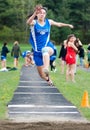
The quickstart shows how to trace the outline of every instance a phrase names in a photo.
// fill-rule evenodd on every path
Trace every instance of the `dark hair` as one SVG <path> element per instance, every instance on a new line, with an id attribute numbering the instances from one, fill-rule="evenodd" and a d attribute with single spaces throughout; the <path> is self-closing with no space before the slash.
<path id="1" fill-rule="evenodd" d="M 80 46 L 79 43 L 79 39 L 77 39 L 74 41 L 74 45 L 78 48 Z"/>
<path id="2" fill-rule="evenodd" d="M 67 36 L 67 45 L 68 43 L 68 42 L 71 37 L 75 37 L 75 35 L 73 34 L 71 34 Z"/>
<path id="3" fill-rule="evenodd" d="M 3 42 L 5 43 L 2 45 L 6 46 L 7 44 L 7 42 Z"/>
<path id="4" fill-rule="evenodd" d="M 69 38 L 74 37 L 76 36 L 73 34 L 71 34 L 67 36 L 67 39 L 71 39 Z"/>
<path id="5" fill-rule="evenodd" d="M 40 8 L 43 9 L 47 12 L 48 9 L 45 7 Z"/>

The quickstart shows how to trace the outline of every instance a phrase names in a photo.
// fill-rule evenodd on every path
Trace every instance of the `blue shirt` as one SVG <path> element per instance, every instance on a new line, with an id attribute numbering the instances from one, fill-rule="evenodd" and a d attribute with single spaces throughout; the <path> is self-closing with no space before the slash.
<path id="1" fill-rule="evenodd" d="M 30 42 L 35 52 L 36 51 L 41 51 L 43 47 L 47 46 L 50 41 L 50 30 L 51 26 L 48 20 L 49 19 L 45 19 L 45 24 L 43 26 L 39 24 L 37 20 L 35 20 L 35 22 L 34 26 L 31 26 L 30 30 L 31 28 L 30 35 Z"/>

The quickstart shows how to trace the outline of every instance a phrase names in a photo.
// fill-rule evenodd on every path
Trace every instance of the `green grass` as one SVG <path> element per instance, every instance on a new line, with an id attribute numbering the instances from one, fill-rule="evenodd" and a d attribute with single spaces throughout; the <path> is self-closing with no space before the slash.
<path id="1" fill-rule="evenodd" d="M 5 114 L 7 111 L 7 105 L 8 103 L 11 99 L 13 95 L 13 93 L 17 86 L 19 81 L 19 71 L 11 71 L 13 72 L 10 71 L 8 72 L 0 72 L 0 118 L 4 118 Z"/>
<path id="2" fill-rule="evenodd" d="M 64 96 L 69 101 L 76 106 L 83 116 L 90 120 L 90 108 L 83 108 L 81 107 L 81 103 L 82 97 L 84 93 L 84 91 L 88 91 L 89 99 L 89 104 L 90 102 L 90 72 L 87 72 L 83 70 L 79 69 L 78 68 L 77 73 L 75 77 L 76 81 L 76 83 L 68 82 L 66 82 L 65 78 L 65 74 L 62 75 L 61 72 L 60 62 L 58 58 L 57 57 L 56 64 L 57 68 L 57 72 L 55 73 L 50 73 L 52 79 L 59 90 Z M 23 66 L 24 60 L 22 57 L 20 57 L 19 62 L 19 66 L 18 70 L 14 71 L 4 72 L 0 72 L 0 119 L 6 119 L 7 117 L 7 106 L 8 102 L 12 99 L 14 92 L 18 85 L 20 76 L 20 71 L 22 64 Z M 7 59 L 7 66 L 13 67 L 13 59 L 10 55 L 10 53 L 9 52 Z M 30 48 L 30 45 L 26 44 L 21 44 L 21 49 L 22 51 L 27 50 Z M 12 44 L 8 45 L 9 49 L 11 50 Z M 59 50 L 59 45 L 58 48 Z M 1 51 L 1 47 L 0 49 Z"/>
<path id="3" fill-rule="evenodd" d="M 77 69 L 77 74 L 75 76 L 76 83 L 68 82 L 66 82 L 65 77 L 65 72 L 62 76 L 61 72 L 60 63 L 59 59 L 57 59 L 57 70 L 58 70 L 57 72 L 52 74 L 51 72 L 51 76 L 54 81 L 54 83 L 57 87 L 59 91 L 63 94 L 66 99 L 76 106 L 77 106 L 78 109 L 84 117 L 86 117 L 89 121 L 90 119 L 90 108 L 82 108 L 81 105 L 82 98 L 85 91 L 89 92 L 88 93 L 89 99 L 89 105 L 90 103 L 90 72 L 85 71 L 81 69 Z"/>
<path id="4" fill-rule="evenodd" d="M 19 65 L 18 70 L 14 71 L 2 72 L 0 72 L 0 119 L 4 119 L 7 118 L 7 108 L 8 102 L 12 99 L 14 92 L 17 87 L 19 82 L 20 74 L 21 66 L 23 65 L 24 61 L 24 60 L 21 56 L 19 59 Z M 14 58 L 10 56 L 12 55 L 9 53 L 8 52 L 7 59 L 7 66 L 9 67 L 13 67 L 13 62 Z M 22 44 L 20 45 L 22 52 L 26 50 L 29 50 L 30 49 L 30 45 L 26 44 Z M 11 52 L 12 45 L 14 45 L 10 43 L 9 45 L 8 43 L 8 47 Z M 1 51 L 1 47 L 2 47 L 0 44 L 0 49 Z M 1 64 L 0 67 L 1 69 Z"/>

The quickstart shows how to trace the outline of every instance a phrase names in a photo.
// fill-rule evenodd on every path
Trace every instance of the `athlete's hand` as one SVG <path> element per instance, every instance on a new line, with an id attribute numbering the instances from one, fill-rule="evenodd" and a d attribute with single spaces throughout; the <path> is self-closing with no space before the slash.
<path id="1" fill-rule="evenodd" d="M 69 25 L 70 28 L 74 28 L 74 26 L 70 24 Z"/>
<path id="2" fill-rule="evenodd" d="M 40 4 L 41 5 L 36 5 L 35 10 L 36 14 L 40 13 L 41 9 L 42 9 L 42 5 Z"/>

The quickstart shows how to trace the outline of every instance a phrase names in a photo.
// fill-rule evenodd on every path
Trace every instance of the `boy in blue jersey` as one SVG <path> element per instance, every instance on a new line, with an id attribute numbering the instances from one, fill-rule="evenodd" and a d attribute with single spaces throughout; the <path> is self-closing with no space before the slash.
<path id="1" fill-rule="evenodd" d="M 58 22 L 56 22 L 50 19 L 46 19 L 46 17 L 47 9 L 41 5 L 37 5 L 34 12 L 27 20 L 27 24 L 31 25 L 30 26 L 30 42 L 33 48 L 34 52 L 34 60 L 37 67 L 39 73 L 41 77 L 47 81 L 50 85 L 52 85 L 52 81 L 50 79 L 48 74 L 49 72 L 50 56 L 53 55 L 54 51 L 54 47 L 52 43 L 50 41 L 50 32 L 51 26 L 56 26 L 58 27 L 67 26 L 71 28 L 72 28 L 74 27 L 70 24 L 66 24 Z M 36 17 L 37 15 L 37 19 L 35 19 Z"/>
<path id="2" fill-rule="evenodd" d="M 55 45 L 54 46 L 54 51 L 53 55 L 50 56 L 50 65 L 51 71 L 57 72 L 56 71 L 56 66 L 55 61 L 57 57 L 57 49 Z"/>

